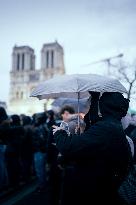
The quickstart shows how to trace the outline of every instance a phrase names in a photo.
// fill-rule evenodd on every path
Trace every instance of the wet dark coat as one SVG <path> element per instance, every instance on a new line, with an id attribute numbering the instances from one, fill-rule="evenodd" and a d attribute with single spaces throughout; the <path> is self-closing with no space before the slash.
<path id="1" fill-rule="evenodd" d="M 34 128 L 33 137 L 33 151 L 36 152 L 43 152 L 43 153 L 47 152 L 47 146 L 48 132 L 46 127 L 47 126 L 43 124 Z"/>
<path id="2" fill-rule="evenodd" d="M 69 204 L 91 204 L 92 201 L 94 204 L 98 204 L 99 201 L 104 202 L 104 204 L 111 204 L 114 198 L 116 204 L 116 196 L 118 187 L 126 174 L 127 173 L 128 163 L 130 155 L 130 150 L 121 124 L 119 120 L 112 116 L 108 117 L 107 116 L 92 126 L 84 133 L 80 135 L 67 136 L 66 132 L 61 130 L 55 133 L 55 137 L 58 150 L 64 155 L 66 163 L 65 168 L 63 188 L 62 195 L 62 204 L 66 205 Z"/>

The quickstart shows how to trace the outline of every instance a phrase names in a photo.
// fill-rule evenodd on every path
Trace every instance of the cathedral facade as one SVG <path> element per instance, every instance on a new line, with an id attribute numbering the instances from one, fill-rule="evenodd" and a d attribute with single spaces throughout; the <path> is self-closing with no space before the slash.
<path id="1" fill-rule="evenodd" d="M 40 69 L 35 69 L 35 55 L 34 51 L 31 47 L 27 46 L 14 46 L 12 54 L 12 68 L 10 72 L 10 83 L 9 104 L 9 111 L 12 113 L 22 114 L 26 114 L 30 115 L 36 112 L 39 112 L 44 111 L 44 105 L 47 103 L 44 101 L 38 101 L 40 100 L 34 98 L 30 98 L 30 94 L 33 89 L 40 83 L 57 75 L 61 75 L 65 74 L 64 58 L 64 54 L 63 47 L 57 42 L 53 42 L 55 43 L 50 43 L 44 44 L 41 50 L 41 64 Z"/>

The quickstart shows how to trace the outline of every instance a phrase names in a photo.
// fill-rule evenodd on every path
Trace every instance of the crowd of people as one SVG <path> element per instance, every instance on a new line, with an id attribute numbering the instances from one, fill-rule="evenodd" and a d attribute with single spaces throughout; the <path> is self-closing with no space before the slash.
<path id="1" fill-rule="evenodd" d="M 0 191 L 11 188 L 16 190 L 22 184 L 27 184 L 33 179 L 37 179 L 37 187 L 36 192 L 41 193 L 48 191 L 51 205 L 99 204 L 99 200 L 103 204 L 126 204 L 119 195 L 118 190 L 122 183 L 128 175 L 131 165 L 136 163 L 136 116 L 127 114 L 129 105 L 129 101 L 123 97 L 121 93 L 105 93 L 100 97 L 99 93 L 95 93 L 91 92 L 91 104 L 88 113 L 76 115 L 73 108 L 67 105 L 62 108 L 60 113 L 56 115 L 52 110 L 34 114 L 32 117 L 24 115 L 14 115 L 8 116 L 4 108 L 0 107 Z"/>
<path id="2" fill-rule="evenodd" d="M 55 153 L 55 149 L 52 128 L 53 125 L 60 125 L 62 118 L 67 118 L 68 114 L 74 114 L 74 110 L 71 106 L 66 106 L 61 110 L 61 114 L 56 114 L 51 110 L 40 113 L 35 113 L 32 117 L 24 115 L 25 114 L 19 115 L 15 114 L 10 116 L 9 117 L 6 111 L 3 107 L 0 107 L 0 188 L 1 192 L 8 189 L 17 189 L 20 185 L 29 183 L 30 182 L 37 177 L 38 181 L 38 185 L 36 191 L 41 192 L 46 191 L 50 187 L 50 183 L 47 181 L 52 181 L 50 175 L 56 170 L 53 170 L 57 160 L 57 153 Z"/>

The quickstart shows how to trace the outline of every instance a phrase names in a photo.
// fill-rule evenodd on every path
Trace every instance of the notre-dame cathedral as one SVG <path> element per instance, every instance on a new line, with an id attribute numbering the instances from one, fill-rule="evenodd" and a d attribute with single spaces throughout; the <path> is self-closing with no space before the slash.
<path id="1" fill-rule="evenodd" d="M 57 42 L 44 44 L 41 50 L 41 68 L 39 69 L 35 69 L 35 56 L 34 49 L 28 46 L 16 46 L 13 48 L 12 57 L 12 69 L 10 72 L 10 82 L 9 105 L 9 109 L 11 113 L 24 114 L 32 114 L 36 112 L 39 112 L 44 111 L 44 105 L 45 101 L 40 101 L 37 99 L 31 98 L 29 97 L 32 90 L 35 87 L 40 83 L 52 77 L 57 75 L 61 75 L 65 74 L 64 57 L 63 59 L 64 54 L 63 47 L 56 41 Z"/>

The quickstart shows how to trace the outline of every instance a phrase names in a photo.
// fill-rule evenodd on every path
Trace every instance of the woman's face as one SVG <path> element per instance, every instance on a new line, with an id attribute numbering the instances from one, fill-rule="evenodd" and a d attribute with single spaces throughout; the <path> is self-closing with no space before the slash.
<path id="1" fill-rule="evenodd" d="M 68 111 L 63 111 L 65 112 L 61 115 L 63 120 L 63 121 L 67 122 L 69 119 L 71 115 Z"/>

